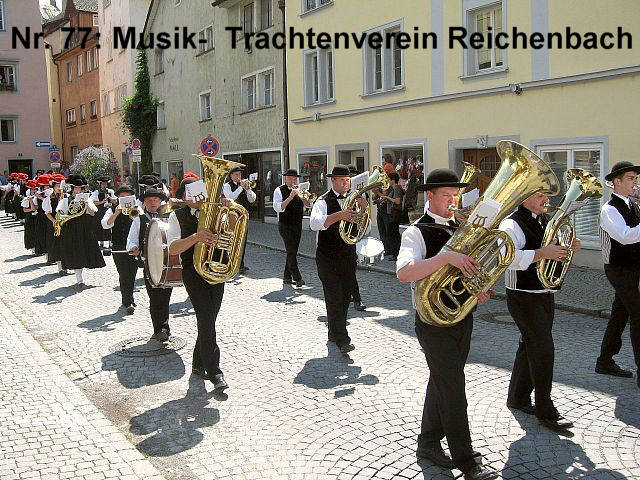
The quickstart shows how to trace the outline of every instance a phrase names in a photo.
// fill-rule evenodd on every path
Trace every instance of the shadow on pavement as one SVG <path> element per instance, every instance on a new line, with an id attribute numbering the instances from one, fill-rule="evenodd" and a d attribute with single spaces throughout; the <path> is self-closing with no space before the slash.
<path id="1" fill-rule="evenodd" d="M 209 399 L 214 394 L 206 392 L 204 380 L 194 375 L 190 376 L 188 389 L 184 398 L 171 400 L 159 406 L 134 417 L 130 421 L 130 432 L 136 435 L 145 435 L 154 434 L 137 444 L 137 449 L 146 455 L 164 457 L 177 454 L 193 448 L 203 440 L 204 436 L 198 429 L 210 427 L 219 422 L 220 418 L 218 408 L 207 408 Z"/>
<path id="2" fill-rule="evenodd" d="M 3 260 L 3 261 L 8 263 L 11 262 L 18 262 L 27 260 L 33 257 L 31 256 L 33 255 L 26 254 L 25 254 L 12 258 Z"/>
<path id="3" fill-rule="evenodd" d="M 43 275 L 30 280 L 26 280 L 19 283 L 20 286 L 31 286 L 37 288 L 44 286 L 48 282 L 55 279 L 61 276 L 57 273 L 49 273 L 44 275 Z"/>
<path id="4" fill-rule="evenodd" d="M 81 292 L 77 287 L 71 285 L 67 286 L 59 287 L 51 291 L 44 295 L 35 295 L 32 300 L 36 303 L 52 304 L 56 303 L 60 303 L 66 298 L 70 296 Z"/>
<path id="5" fill-rule="evenodd" d="M 185 367 L 181 357 L 175 350 L 171 352 L 163 355 L 140 357 L 131 357 L 125 356 L 115 353 L 111 353 L 102 357 L 102 371 L 116 371 L 119 383 L 127 388 L 132 389 L 159 384 L 179 379 L 185 375 Z"/>
<path id="6" fill-rule="evenodd" d="M 614 412 L 615 417 L 627 425 L 640 429 L 640 399 L 637 393 L 634 395 L 621 395 L 617 397 Z"/>
<path id="7" fill-rule="evenodd" d="M 10 274 L 19 273 L 26 273 L 31 271 L 36 270 L 42 267 L 46 267 L 48 263 L 44 262 L 28 265 L 17 269 L 14 269 L 9 271 Z M 34 257 L 29 257 L 32 258 Z"/>
<path id="8" fill-rule="evenodd" d="M 84 328 L 92 332 L 103 332 L 115 330 L 114 328 L 109 328 L 113 325 L 125 321 L 124 315 L 127 314 L 121 306 L 116 312 L 104 315 L 88 320 L 86 320 L 78 324 L 79 327 Z"/>
<path id="9" fill-rule="evenodd" d="M 171 303 L 169 312 L 172 317 L 185 317 L 193 315 L 195 316 L 195 312 L 193 308 L 192 304 L 188 296 L 187 299 L 182 302 L 178 303 Z"/>
<path id="10" fill-rule="evenodd" d="M 284 285 L 283 283 L 282 289 L 272 291 L 260 297 L 262 299 L 272 303 L 283 303 L 287 305 L 291 305 L 302 304 L 306 302 L 303 300 L 296 300 L 301 294 L 303 292 L 292 288 L 290 285 Z"/>

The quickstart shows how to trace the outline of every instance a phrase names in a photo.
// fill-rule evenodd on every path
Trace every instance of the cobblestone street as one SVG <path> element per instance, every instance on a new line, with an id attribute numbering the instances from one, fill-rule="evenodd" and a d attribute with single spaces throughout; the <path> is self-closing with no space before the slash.
<path id="1" fill-rule="evenodd" d="M 0 274 L 0 305 L 2 312 L 0 415 L 0 478 L 118 478 L 163 476 L 170 479 L 323 479 L 382 478 L 449 479 L 459 475 L 415 458 L 415 448 L 429 372 L 415 336 L 409 288 L 385 273 L 357 272 L 366 312 L 350 311 L 349 332 L 357 349 L 347 357 L 326 343 L 326 318 L 321 285 L 312 259 L 300 258 L 301 274 L 312 288 L 297 291 L 281 282 L 284 253 L 247 245 L 248 275 L 227 283 L 217 326 L 223 372 L 230 386 L 224 395 L 213 395 L 211 383 L 191 375 L 191 356 L 196 335 L 196 319 L 184 288 L 173 289 L 170 322 L 175 351 L 155 356 L 124 356 L 131 342 L 145 343 L 152 332 L 147 297 L 139 270 L 135 297 L 138 309 L 128 316 L 120 306 L 117 274 L 111 257 L 106 257 L 107 268 L 87 271 L 89 289 L 76 290 L 73 275 L 59 277 L 43 257 L 30 257 L 22 246 L 22 226 L 0 216 Z M 535 418 L 506 408 L 506 393 L 519 334 L 502 300 L 492 300 L 476 312 L 471 351 L 466 371 L 469 416 L 474 446 L 505 479 L 640 479 L 640 393 L 634 380 L 599 375 L 592 372 L 607 320 L 558 310 L 554 328 L 556 354 L 553 396 L 558 410 L 575 423 L 572 438 L 558 435 L 540 426 Z M 628 330 L 617 363 L 634 371 Z"/>

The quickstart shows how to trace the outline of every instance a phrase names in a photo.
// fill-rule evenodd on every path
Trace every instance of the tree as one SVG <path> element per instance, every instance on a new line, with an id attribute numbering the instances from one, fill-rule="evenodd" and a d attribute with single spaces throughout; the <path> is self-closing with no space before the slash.
<path id="1" fill-rule="evenodd" d="M 150 88 L 150 77 L 147 62 L 146 49 L 139 49 L 136 61 L 135 92 L 134 96 L 125 99 L 123 103 L 123 108 L 122 119 L 124 124 L 130 132 L 132 139 L 137 137 L 141 142 L 141 157 L 140 174 L 147 174 L 152 172 L 152 153 L 151 149 L 152 141 L 156 131 L 157 110 L 158 100 L 151 95 Z"/>
<path id="2" fill-rule="evenodd" d="M 74 174 L 80 174 L 84 176 L 92 187 L 97 185 L 97 177 L 106 176 L 112 179 L 118 174 L 119 168 L 111 151 L 107 148 L 94 147 L 92 146 L 86 148 L 79 152 L 75 158 L 73 163 L 70 168 L 70 172 Z"/>

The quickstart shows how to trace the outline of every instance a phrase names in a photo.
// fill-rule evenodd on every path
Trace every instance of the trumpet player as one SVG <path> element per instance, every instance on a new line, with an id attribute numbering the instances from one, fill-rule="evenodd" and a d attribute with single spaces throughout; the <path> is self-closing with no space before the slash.
<path id="1" fill-rule="evenodd" d="M 416 311 L 415 328 L 418 340 L 424 352 L 430 373 L 426 393 L 421 426 L 416 453 L 418 457 L 427 459 L 435 464 L 448 469 L 456 468 L 463 472 L 465 480 L 486 480 L 498 477 L 495 471 L 481 465 L 480 454 L 473 451 L 467 413 L 464 368 L 469 353 L 473 323 L 472 313 L 453 326 L 445 327 L 435 326 L 422 321 Z M 456 251 L 440 252 L 457 227 L 451 205 L 457 207 L 459 190 L 468 184 L 461 183 L 455 172 L 447 169 L 435 169 L 427 176 L 425 184 L 417 187 L 420 191 L 426 190 L 429 203 L 429 208 L 425 215 L 403 233 L 396 266 L 397 279 L 401 282 L 416 282 L 424 279 L 435 273 L 444 266 L 449 264 L 458 268 L 465 276 L 470 277 L 477 273 L 478 263 L 475 259 Z M 478 304 L 486 303 L 491 293 L 484 292 L 478 296 Z M 446 437 L 451 455 L 447 455 L 442 448 L 441 440 Z M 413 302 L 415 308 L 415 296 Z"/>
<path id="2" fill-rule="evenodd" d="M 114 190 L 108 187 L 110 180 L 108 176 L 102 176 L 97 179 L 98 183 L 97 189 L 92 192 L 90 198 L 98 209 L 96 217 L 99 224 L 115 198 Z M 110 230 L 106 230 L 99 226 L 98 229 L 97 236 L 102 248 L 107 248 L 110 237 Z"/>
<path id="3" fill-rule="evenodd" d="M 113 258 L 119 277 L 119 283 L 122 301 L 122 305 L 128 314 L 134 314 L 136 306 L 133 295 L 136 276 L 138 268 L 138 263 L 135 257 L 126 253 L 126 248 L 128 235 L 131 228 L 132 218 L 128 215 L 123 214 L 122 210 L 117 203 L 116 206 L 108 208 L 101 220 L 101 225 L 103 229 L 111 231 L 111 238 L 112 246 L 114 251 Z M 129 196 L 133 196 L 135 193 L 133 188 L 125 184 L 118 188 L 114 195 L 118 198 Z"/>
<path id="4" fill-rule="evenodd" d="M 545 288 L 539 280 L 536 269 L 538 261 L 545 259 L 560 261 L 566 258 L 568 251 L 566 247 L 557 245 L 555 240 L 552 244 L 542 245 L 544 233 L 548 220 L 546 214 L 548 207 L 549 197 L 542 193 L 535 193 L 522 203 L 511 216 L 502 221 L 499 228 L 509 235 L 515 245 L 515 257 L 505 273 L 505 281 L 508 309 L 521 334 L 510 381 L 506 406 L 537 417 L 541 424 L 555 431 L 563 431 L 573 426 L 572 422 L 564 418 L 555 407 L 551 398 L 554 358 L 554 344 L 552 334 L 554 315 L 554 289 Z M 580 240 L 576 238 L 570 248 L 575 252 L 580 251 Z M 531 401 L 531 394 L 535 389 L 535 406 Z"/>
<path id="5" fill-rule="evenodd" d="M 603 205 L 600 215 L 600 232 L 605 274 L 616 292 L 611 309 L 611 315 L 602 341 L 600 355 L 596 362 L 595 372 L 602 374 L 631 378 L 633 372 L 620 368 L 612 357 L 620 352 L 622 344 L 622 335 L 628 322 L 630 326 L 630 335 L 636 367 L 640 369 L 640 296 L 638 290 L 640 276 L 640 210 L 637 203 L 629 198 L 634 192 L 640 172 L 640 167 L 624 161 L 615 164 L 605 180 L 613 183 L 613 191 L 610 201 Z M 635 383 L 640 387 L 640 370 Z"/>
<path id="6" fill-rule="evenodd" d="M 223 196 L 228 199 L 232 200 L 241 205 L 248 211 L 250 210 L 250 205 L 256 201 L 256 195 L 251 186 L 251 181 L 247 179 L 242 179 L 242 167 L 236 167 L 235 169 L 231 170 L 228 181 L 223 185 Z M 246 247 L 246 241 L 247 235 L 243 247 L 243 251 L 241 265 L 239 271 L 240 274 L 244 274 L 248 269 L 244 263 L 244 255 Z"/>
<path id="7" fill-rule="evenodd" d="M 283 276 L 283 284 L 295 284 L 299 288 L 305 284 L 298 267 L 297 255 L 301 237 L 304 207 L 312 205 L 309 201 L 300 197 L 296 183 L 297 179 L 301 177 L 295 169 L 289 169 L 283 173 L 284 184 L 274 190 L 273 201 L 273 207 L 278 215 L 278 228 L 286 249 L 286 258 Z"/>
<path id="8" fill-rule="evenodd" d="M 57 263 L 58 275 L 66 275 L 67 271 L 62 268 L 61 255 L 61 238 L 54 235 L 55 217 L 57 206 L 61 199 L 67 197 L 62 191 L 62 181 L 64 181 L 64 176 L 61 174 L 53 174 L 51 177 L 50 186 L 52 190 L 51 194 L 47 196 L 43 201 L 42 208 L 48 220 L 47 225 L 47 263 Z"/>

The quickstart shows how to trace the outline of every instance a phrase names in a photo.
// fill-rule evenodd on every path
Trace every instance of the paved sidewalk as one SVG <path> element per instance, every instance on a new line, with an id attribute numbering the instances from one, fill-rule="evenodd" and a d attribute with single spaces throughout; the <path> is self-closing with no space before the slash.
<path id="1" fill-rule="evenodd" d="M 579 267 L 571 267 L 561 290 L 555 294 L 557 309 L 586 314 L 609 319 L 611 305 L 613 301 L 614 292 L 602 270 Z M 283 241 L 279 235 L 276 224 L 251 221 L 248 233 L 248 243 L 280 251 L 284 251 Z M 315 258 L 316 233 L 306 228 L 303 232 L 299 250 L 300 257 Z M 362 267 L 371 271 L 395 275 L 395 262 L 382 260 L 369 267 Z M 504 276 L 494 285 L 499 297 L 504 297 Z"/>
<path id="2" fill-rule="evenodd" d="M 0 300 L 0 377 L 2 381 L 0 388 L 0 479 L 5 480 L 34 478 L 49 479 L 75 479 L 96 480 L 110 478 L 160 480 L 164 478 L 123 435 L 86 397 L 60 369 Z"/>

